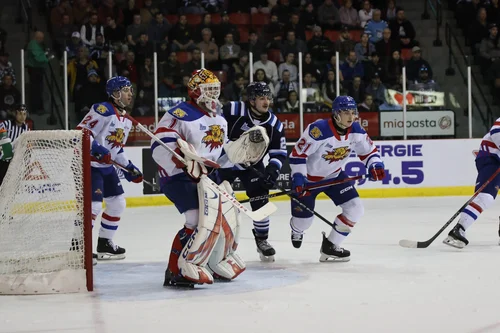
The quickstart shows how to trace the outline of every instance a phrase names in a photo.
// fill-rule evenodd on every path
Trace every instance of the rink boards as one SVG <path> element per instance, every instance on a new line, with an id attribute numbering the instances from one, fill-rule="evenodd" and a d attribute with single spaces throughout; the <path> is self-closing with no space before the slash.
<path id="1" fill-rule="evenodd" d="M 478 151 L 481 139 L 447 139 L 439 140 L 375 141 L 385 165 L 387 174 L 383 181 L 373 182 L 361 180 L 356 186 L 361 197 L 368 198 L 434 196 L 472 195 L 477 172 L 475 166 L 475 155 Z M 136 184 L 123 181 L 123 186 L 127 200 L 127 206 L 151 206 L 172 204 L 162 194 L 154 191 L 147 184 Z M 125 147 L 128 156 L 144 173 L 145 178 L 151 182 L 157 182 L 156 166 L 152 160 L 149 147 Z M 344 170 L 350 176 L 354 176 L 367 173 L 363 164 L 352 151 Z M 284 166 L 278 182 L 281 187 L 289 188 L 291 177 L 288 164 Z M 237 199 L 247 198 L 240 183 L 236 183 L 234 187 L 237 192 Z M 285 195 L 274 199 L 279 200 L 290 200 Z M 325 199 L 326 195 L 318 198 Z"/>

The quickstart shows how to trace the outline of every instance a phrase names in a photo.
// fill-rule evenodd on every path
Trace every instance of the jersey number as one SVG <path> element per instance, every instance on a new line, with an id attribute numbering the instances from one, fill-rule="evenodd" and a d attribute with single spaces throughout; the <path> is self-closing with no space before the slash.
<path id="1" fill-rule="evenodd" d="M 86 116 L 82 122 L 82 125 L 86 125 L 88 127 L 92 129 L 95 127 L 98 122 L 98 120 L 96 120 L 90 121 L 92 120 L 92 116 L 88 115 L 89 116 Z"/>
<path id="2" fill-rule="evenodd" d="M 299 140 L 297 144 L 297 149 L 298 147 L 299 152 L 304 153 L 308 150 L 311 145 L 310 143 L 306 143 L 306 140 L 303 138 Z"/>

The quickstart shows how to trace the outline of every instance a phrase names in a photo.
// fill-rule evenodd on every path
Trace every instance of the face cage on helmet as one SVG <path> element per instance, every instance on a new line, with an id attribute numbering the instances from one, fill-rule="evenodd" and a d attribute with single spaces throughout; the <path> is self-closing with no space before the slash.
<path id="1" fill-rule="evenodd" d="M 199 105 L 204 102 L 205 105 L 210 111 L 215 112 L 217 111 L 217 106 L 221 106 L 221 104 L 218 99 L 219 99 L 221 88 L 220 82 L 215 82 L 213 83 L 203 83 L 198 86 L 200 90 L 200 95 L 196 101 Z M 215 105 L 215 107 L 212 106 L 213 102 Z"/>

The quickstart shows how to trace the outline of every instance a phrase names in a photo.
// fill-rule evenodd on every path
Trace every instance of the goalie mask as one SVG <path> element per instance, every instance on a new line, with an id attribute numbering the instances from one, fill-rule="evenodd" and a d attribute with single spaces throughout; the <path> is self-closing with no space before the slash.
<path id="1" fill-rule="evenodd" d="M 221 85 L 219 79 L 210 71 L 204 68 L 194 72 L 188 83 L 188 91 L 189 97 L 199 105 L 215 114 L 222 105 L 219 100 Z"/>

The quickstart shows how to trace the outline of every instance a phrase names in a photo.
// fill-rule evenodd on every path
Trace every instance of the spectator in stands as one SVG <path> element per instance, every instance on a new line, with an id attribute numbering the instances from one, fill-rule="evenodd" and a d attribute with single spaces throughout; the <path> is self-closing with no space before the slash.
<path id="1" fill-rule="evenodd" d="M 245 82 L 244 78 L 242 74 L 236 74 L 235 77 L 234 81 L 226 85 L 224 89 L 223 94 L 224 98 L 228 101 L 240 101 L 242 97 L 242 93 L 245 87 Z"/>
<path id="2" fill-rule="evenodd" d="M 193 14 L 197 15 L 204 14 L 205 10 L 202 6 L 202 0 L 181 0 L 181 5 L 179 9 L 178 10 L 179 14 L 185 15 L 188 14 Z"/>
<path id="3" fill-rule="evenodd" d="M 457 9 L 457 16 L 459 24 L 466 32 L 474 21 L 475 21 L 480 8 L 484 7 L 481 0 L 472 0 L 470 1 L 464 1 L 460 3 Z"/>
<path id="4" fill-rule="evenodd" d="M 357 103 L 362 103 L 364 99 L 365 92 L 365 88 L 363 82 L 362 77 L 358 75 L 355 75 L 352 80 L 353 81 L 347 82 L 346 91 L 347 89 L 347 94 L 352 97 L 356 102 Z"/>
<path id="5" fill-rule="evenodd" d="M 68 24 L 73 24 L 73 10 L 69 1 L 70 0 L 61 0 L 58 5 L 51 10 L 50 17 L 50 24 L 51 22 L 50 28 L 53 33 L 57 33 L 58 28 L 63 25 L 63 18 L 66 14 L 68 17 Z"/>
<path id="6" fill-rule="evenodd" d="M 289 72 L 288 73 L 292 82 L 296 82 L 298 79 L 298 71 L 297 67 L 294 63 L 295 59 L 295 54 L 291 52 L 286 55 L 286 60 L 285 62 L 280 64 L 278 68 L 278 74 L 282 80 L 283 78 L 283 73 L 285 70 Z"/>
<path id="7" fill-rule="evenodd" d="M 270 60 L 268 60 L 268 53 L 264 52 L 260 54 L 260 61 L 255 62 L 253 66 L 254 67 L 254 71 L 256 71 L 260 69 L 264 70 L 266 77 L 270 79 L 273 85 L 274 85 L 278 82 L 279 78 L 278 70 L 276 65 L 277 64 Z"/>
<path id="8" fill-rule="evenodd" d="M 323 101 L 322 98 L 319 87 L 317 84 L 312 81 L 312 76 L 310 73 L 306 73 L 303 77 L 303 81 L 302 88 L 303 95 L 301 96 L 305 96 L 305 102 L 314 102 L 319 103 Z"/>
<path id="9" fill-rule="evenodd" d="M 284 70 L 282 74 L 282 78 L 276 85 L 274 90 L 275 96 L 275 103 L 279 108 L 283 108 L 284 103 L 288 99 L 288 95 L 290 91 L 299 91 L 297 83 L 293 81 L 291 81 L 290 77 L 290 73 L 288 70 Z"/>
<path id="10" fill-rule="evenodd" d="M 73 32 L 78 31 L 78 29 L 75 25 L 70 22 L 70 18 L 68 14 L 64 14 L 62 18 L 61 24 L 54 29 L 52 36 L 54 43 L 54 48 L 58 56 L 58 57 L 62 57 L 62 53 L 67 45 L 69 44 Z"/>
<path id="11" fill-rule="evenodd" d="M 335 71 L 333 70 L 328 70 L 326 79 L 322 86 L 322 97 L 325 102 L 331 105 L 333 101 L 337 96 L 336 89 L 336 82 Z M 339 88 L 343 86 L 339 85 Z"/>
<path id="12" fill-rule="evenodd" d="M 331 56 L 330 61 L 331 62 L 327 63 L 325 73 L 326 73 L 331 70 L 334 71 L 335 74 L 338 75 L 341 83 L 345 80 L 344 79 L 341 71 L 338 73 L 337 74 L 336 68 L 336 61 L 337 61 L 335 52 Z M 339 62 L 339 68 L 340 70 L 340 65 L 344 62 L 340 62 L 340 59 Z"/>
<path id="13" fill-rule="evenodd" d="M 71 60 L 68 64 L 67 69 L 68 73 L 69 89 L 70 95 L 76 97 L 83 84 L 87 82 L 88 72 L 93 69 L 97 71 L 98 67 L 97 63 L 91 59 L 89 55 L 89 51 L 87 47 L 83 46 L 78 50 L 78 54 L 77 58 Z"/>
<path id="14" fill-rule="evenodd" d="M 204 54 L 205 60 L 205 68 L 214 69 L 219 59 L 219 49 L 217 45 L 213 42 L 212 37 L 212 32 L 209 28 L 205 28 L 202 32 L 202 41 L 196 45 Z"/>
<path id="15" fill-rule="evenodd" d="M 288 95 L 288 98 L 285 103 L 281 110 L 282 113 L 299 113 L 300 111 L 300 102 L 298 98 L 298 95 L 296 91 L 290 91 Z"/>
<path id="16" fill-rule="evenodd" d="M 340 19 L 340 15 L 339 10 L 335 6 L 331 0 L 324 0 L 324 2 L 318 9 L 318 22 L 324 30 L 331 29 L 338 29 L 341 24 Z"/>
<path id="17" fill-rule="evenodd" d="M 358 111 L 361 112 L 379 112 L 379 109 L 377 104 L 375 103 L 374 102 L 372 94 L 366 93 L 363 101 L 361 104 L 358 104 Z"/>
<path id="18" fill-rule="evenodd" d="M 389 22 L 389 27 L 391 30 L 391 37 L 395 40 L 400 40 L 400 48 L 411 48 L 419 44 L 415 40 L 416 33 L 412 23 L 405 18 L 405 11 L 400 7 L 397 11 L 397 18 Z"/>
<path id="19" fill-rule="evenodd" d="M 359 28 L 360 26 L 360 21 L 358 13 L 352 6 L 352 0 L 346 0 L 339 10 L 340 20 L 341 24 L 350 28 Z"/>
<path id="20" fill-rule="evenodd" d="M 80 37 L 80 33 L 78 31 L 74 31 L 71 36 L 71 40 L 66 47 L 66 50 L 68 54 L 67 56 L 69 61 L 78 56 L 78 51 L 81 47 L 85 46 L 82 41 Z"/>
<path id="21" fill-rule="evenodd" d="M 180 15 L 179 20 L 175 26 L 174 26 L 170 32 L 169 39 L 172 43 L 171 47 L 172 51 L 192 51 L 196 47 L 194 43 L 194 39 L 192 35 L 191 30 L 187 23 L 187 17 L 184 15 Z"/>
<path id="22" fill-rule="evenodd" d="M 146 57 L 143 64 L 139 68 L 139 79 L 137 87 L 137 93 L 141 95 L 144 103 L 145 101 L 147 105 L 154 105 L 154 70 L 152 61 L 152 57 Z"/>
<path id="23" fill-rule="evenodd" d="M 201 53 L 200 49 L 195 47 L 191 52 L 191 59 L 190 61 L 185 63 L 181 68 L 181 73 L 183 76 L 186 75 L 191 77 L 192 73 L 196 70 L 201 68 Z"/>
<path id="24" fill-rule="evenodd" d="M 175 82 L 179 82 L 182 76 L 181 73 L 181 66 L 177 59 L 177 54 L 175 51 L 171 51 L 169 54 L 167 61 L 160 67 L 160 78 L 164 78 L 167 74 L 173 76 Z"/>
<path id="25" fill-rule="evenodd" d="M 394 51 L 401 51 L 400 41 L 392 38 L 391 39 L 392 30 L 386 27 L 383 31 L 383 39 L 378 42 L 375 45 L 376 52 L 379 54 L 380 58 L 382 64 L 387 65 L 387 63 L 391 58 Z"/>
<path id="26" fill-rule="evenodd" d="M 138 42 L 140 38 L 141 34 L 147 32 L 147 28 L 142 24 L 141 16 L 139 14 L 135 14 L 133 17 L 133 24 L 129 25 L 126 30 L 126 34 L 127 42 L 129 46 L 134 47 Z M 180 17 L 179 22 L 181 22 L 181 18 Z"/>
<path id="27" fill-rule="evenodd" d="M 303 54 L 307 53 L 307 46 L 305 42 L 303 40 L 297 39 L 294 31 L 289 31 L 288 30 L 286 39 L 283 43 L 281 47 L 281 52 L 283 57 L 285 58 L 287 54 L 292 53 L 294 54 L 297 59 L 297 57 L 299 52 L 302 52 Z"/>
<path id="28" fill-rule="evenodd" d="M 249 53 L 253 53 L 253 57 L 254 59 L 258 59 L 262 53 L 267 52 L 267 50 L 265 50 L 265 46 L 261 40 L 260 40 L 256 31 L 252 29 L 249 33 L 249 37 L 248 48 Z"/>
<path id="29" fill-rule="evenodd" d="M 367 22 L 372 19 L 373 14 L 373 10 L 370 1 L 366 0 L 363 3 L 363 8 L 359 10 L 359 14 L 360 22 L 361 27 L 364 28 Z"/>
<path id="30" fill-rule="evenodd" d="M 132 51 L 128 51 L 124 60 L 120 63 L 119 68 L 119 72 L 124 72 L 124 71 L 128 72 L 127 77 L 133 84 L 137 84 L 138 80 L 138 71 L 137 67 L 135 63 L 135 53 Z"/>
<path id="31" fill-rule="evenodd" d="M 398 51 L 394 51 L 391 58 L 388 62 L 387 64 L 386 75 L 385 84 L 386 82 L 389 86 L 393 86 L 398 84 L 399 78 L 402 74 L 402 69 L 404 65 L 402 60 L 400 56 L 400 52 Z"/>
<path id="32" fill-rule="evenodd" d="M 485 8 L 481 8 L 478 10 L 477 19 L 470 26 L 468 32 L 468 38 L 469 46 L 471 47 L 471 51 L 474 55 L 477 54 L 478 49 L 479 45 L 483 39 L 489 37 L 489 32 L 487 20 L 487 16 Z"/>
<path id="33" fill-rule="evenodd" d="M 206 13 L 203 17 L 203 21 L 196 28 L 196 32 L 194 38 L 195 41 L 197 42 L 201 41 L 203 36 L 202 37 L 203 30 L 208 28 L 212 32 L 212 36 L 214 35 L 213 32 L 215 32 L 218 27 L 216 25 L 212 23 L 212 16 L 210 13 Z"/>
<path id="34" fill-rule="evenodd" d="M 308 2 L 305 7 L 304 11 L 301 13 L 300 20 L 303 25 L 308 30 L 312 31 L 317 24 L 317 13 L 314 6 L 312 2 Z"/>
<path id="35" fill-rule="evenodd" d="M 269 25 L 264 26 L 263 31 L 264 42 L 268 48 L 275 48 L 280 49 L 283 36 L 282 25 L 280 24 L 276 15 L 272 15 L 270 21 Z"/>
<path id="36" fill-rule="evenodd" d="M 233 37 L 232 33 L 228 33 L 225 39 L 225 43 L 221 46 L 219 50 L 220 57 L 221 63 L 222 61 L 223 68 L 226 72 L 231 67 L 233 62 L 238 59 L 241 50 L 240 46 L 234 43 Z"/>
<path id="37" fill-rule="evenodd" d="M 104 34 L 106 37 L 107 41 L 114 45 L 115 50 L 121 50 L 123 44 L 125 40 L 126 34 L 125 28 L 117 25 L 115 19 L 112 17 L 108 16 L 107 19 L 107 23 L 105 28 L 104 29 Z"/>
<path id="38" fill-rule="evenodd" d="M 109 55 L 110 50 L 109 45 L 105 45 L 104 43 L 104 39 L 102 35 L 98 33 L 96 39 L 96 44 L 90 48 L 89 53 L 90 51 L 90 58 L 96 62 L 97 63 L 97 67 L 102 70 L 107 67 L 108 53 Z"/>
<path id="39" fill-rule="evenodd" d="M 341 31 L 339 38 L 335 43 L 335 51 L 339 52 L 339 57 L 342 62 L 347 56 L 348 56 L 350 51 L 354 50 L 354 48 L 356 44 L 356 42 L 352 40 L 350 32 L 348 28 L 344 26 Z"/>
<path id="40" fill-rule="evenodd" d="M 325 65 L 325 63 L 317 64 L 316 64 L 312 61 L 312 57 L 311 53 L 306 53 L 303 60 L 302 70 L 304 75 L 308 73 L 312 75 L 312 82 L 317 82 L 321 81 L 323 74 L 321 70 Z"/>
<path id="41" fill-rule="evenodd" d="M 490 67 L 493 62 L 500 59 L 500 48 L 498 34 L 498 27 L 494 24 L 490 24 L 490 30 L 489 28 L 490 33 L 488 38 L 485 38 L 481 41 L 479 49 L 480 63 L 481 70 L 484 75 L 486 72 Z"/>
<path id="42" fill-rule="evenodd" d="M 36 31 L 33 38 L 28 45 L 26 55 L 26 63 L 30 80 L 30 91 L 35 93 L 31 93 L 31 108 L 34 113 L 44 113 L 43 96 L 44 87 L 43 78 L 49 60 L 46 55 L 43 45 L 44 41 L 44 33 L 40 31 Z"/>
<path id="43" fill-rule="evenodd" d="M 224 9 L 224 0 L 202 0 L 202 5 L 206 11 L 206 12 L 211 13 L 217 13 Z"/>
<path id="44" fill-rule="evenodd" d="M 487 8 L 487 19 L 488 23 L 493 24 L 491 23 L 498 24 L 500 20 L 500 11 L 499 0 L 490 0 L 490 4 Z"/>
<path id="45" fill-rule="evenodd" d="M 343 78 L 346 82 L 347 85 L 349 85 L 348 81 L 349 82 L 353 80 L 356 77 L 364 78 L 364 68 L 362 63 L 357 59 L 356 53 L 353 49 L 349 54 L 344 63 L 340 65 L 340 70 L 342 73 Z"/>
<path id="46" fill-rule="evenodd" d="M 165 98 L 168 97 L 177 97 L 180 93 L 180 92 L 174 82 L 173 77 L 174 76 L 168 75 L 164 77 L 162 81 L 159 85 L 158 92 L 159 97 Z"/>
<path id="47" fill-rule="evenodd" d="M 426 60 L 421 57 L 421 51 L 420 47 L 416 46 L 412 48 L 412 58 L 407 61 L 406 65 L 407 71 L 406 69 L 407 80 L 411 81 L 416 80 L 419 76 L 419 71 L 424 65 L 428 70 L 428 76 L 431 80 L 433 78 L 433 74 L 432 69 L 430 65 Z"/>
<path id="48" fill-rule="evenodd" d="M 77 114 L 77 118 L 76 121 L 80 122 L 88 112 L 93 104 L 101 102 L 108 98 L 105 92 L 105 87 L 104 83 L 100 78 L 96 70 L 92 69 L 87 72 L 86 80 L 84 81 L 80 90 L 75 96 L 75 110 Z"/>
<path id="49" fill-rule="evenodd" d="M 0 74 L 1 87 L 0 85 L 0 119 L 6 120 L 8 111 L 15 105 L 21 102 L 21 95 L 18 89 L 14 86 L 13 82 L 13 78 L 9 73 L 4 72 L 2 76 L 2 74 Z"/>
<path id="50" fill-rule="evenodd" d="M 409 90 L 422 91 L 439 91 L 440 89 L 438 83 L 433 80 L 429 78 L 428 73 L 429 72 L 427 67 L 424 66 L 420 68 L 419 73 L 419 78 L 416 80 L 410 83 L 408 88 Z"/>
<path id="51" fill-rule="evenodd" d="M 237 26 L 229 22 L 229 14 L 225 11 L 221 16 L 221 22 L 215 32 L 215 37 L 217 45 L 221 45 L 225 42 L 225 38 L 229 32 L 230 33 L 231 33 L 233 37 L 234 42 L 238 44 L 240 38 L 238 28 Z"/>
<path id="52" fill-rule="evenodd" d="M 300 17 L 298 13 L 292 13 L 289 21 L 285 26 L 284 31 L 292 31 L 295 33 L 295 37 L 301 41 L 305 41 L 306 40 L 305 31 L 305 26 L 299 21 Z"/>
<path id="53" fill-rule="evenodd" d="M 73 14 L 74 24 L 78 26 L 81 26 L 87 23 L 88 15 L 95 10 L 88 0 L 76 0 L 73 6 Z"/>
<path id="54" fill-rule="evenodd" d="M 249 81 L 249 74 L 250 70 L 249 65 L 249 58 L 248 54 L 244 51 L 241 51 L 240 54 L 239 61 L 237 62 L 233 62 L 232 66 L 231 75 L 228 81 L 232 81 L 235 77 L 236 74 L 241 74 L 243 77 L 245 86 L 248 85 Z"/>
<path id="55" fill-rule="evenodd" d="M 267 84 L 270 89 L 273 96 L 275 96 L 275 86 L 273 82 L 268 78 L 264 70 L 265 69 L 260 68 L 256 70 L 255 69 L 254 78 L 254 82 L 263 82 Z"/>
<path id="56" fill-rule="evenodd" d="M 117 24 L 118 25 L 123 25 L 124 21 L 124 16 L 123 12 L 120 7 L 116 6 L 114 0 L 103 0 L 101 4 L 98 9 L 98 19 L 99 23 L 103 26 L 107 24 L 107 17 L 113 17 Z"/>
<path id="57" fill-rule="evenodd" d="M 9 60 L 9 53 L 4 50 L 0 50 L 0 80 L 5 75 L 9 75 L 12 77 L 13 85 L 17 85 L 15 71 L 13 67 L 11 62 Z"/>
<path id="58" fill-rule="evenodd" d="M 323 36 L 321 27 L 315 26 L 313 30 L 313 36 L 308 42 L 307 47 L 314 60 L 314 63 L 320 66 L 324 66 L 329 60 L 329 58 L 334 49 L 333 44 L 329 39 Z"/>
<path id="59" fill-rule="evenodd" d="M 356 44 L 354 50 L 356 54 L 357 59 L 363 62 L 372 60 L 371 59 L 371 54 L 376 51 L 375 50 L 375 46 L 371 43 L 369 41 L 369 37 L 367 33 L 363 33 L 360 38 L 360 42 Z"/>
<path id="60" fill-rule="evenodd" d="M 263 13 L 264 14 L 270 14 L 270 13 L 272 9 L 276 4 L 276 0 L 272 0 L 268 1 L 269 0 L 261 0 L 259 1 L 253 1 L 251 5 L 252 5 L 251 9 L 250 10 L 251 14 Z"/>
<path id="61" fill-rule="evenodd" d="M 157 13 L 161 13 L 158 7 L 154 5 L 152 0 L 144 0 L 144 8 L 143 6 L 140 10 L 141 21 L 143 25 L 149 25 L 155 18 Z"/>
<path id="62" fill-rule="evenodd" d="M 135 46 L 134 45 L 133 50 L 135 54 L 135 63 L 141 67 L 144 63 L 146 58 L 152 58 L 153 56 L 154 51 L 154 47 L 153 43 L 149 41 L 147 32 L 143 32 L 140 36 L 139 40 Z"/>
<path id="63" fill-rule="evenodd" d="M 275 15 L 278 17 L 278 21 L 282 24 L 286 24 L 289 20 L 289 18 L 293 11 L 293 7 L 290 4 L 289 0 L 279 0 L 279 4 L 278 4 L 271 9 L 271 15 Z"/>
<path id="64" fill-rule="evenodd" d="M 164 18 L 163 13 L 157 12 L 154 19 L 150 23 L 148 31 L 149 40 L 154 43 L 168 41 L 168 34 L 172 27 L 171 26 L 168 21 Z"/>
<path id="65" fill-rule="evenodd" d="M 385 103 L 386 89 L 385 85 L 381 82 L 381 78 L 379 72 L 375 72 L 371 80 L 370 84 L 366 87 L 365 92 L 371 96 L 376 105 L 381 105 Z"/>
<path id="66" fill-rule="evenodd" d="M 380 58 L 377 52 L 372 52 L 371 55 L 371 60 L 368 62 L 364 62 L 365 83 L 370 83 L 372 79 L 375 75 L 377 73 L 380 77 L 382 80 L 384 77 L 385 66 L 380 62 Z"/>
<path id="67" fill-rule="evenodd" d="M 98 32 L 104 36 L 104 30 L 103 26 L 98 23 L 98 16 L 96 12 L 92 12 L 89 18 L 89 22 L 83 25 L 82 26 L 80 32 L 81 38 L 83 43 L 88 47 L 95 45 L 96 41 L 96 36 Z"/>
<path id="68" fill-rule="evenodd" d="M 388 0 L 387 4 L 387 8 L 384 10 L 383 15 L 384 13 L 383 17 L 385 21 L 390 21 L 396 18 L 397 12 L 394 0 Z"/>
<path id="69" fill-rule="evenodd" d="M 388 26 L 387 22 L 381 19 L 381 12 L 378 8 L 373 11 L 373 16 L 372 20 L 368 21 L 366 25 L 365 26 L 365 31 L 369 36 L 370 43 L 374 44 L 378 42 L 383 39 L 383 33 L 384 29 L 388 28 Z"/>

